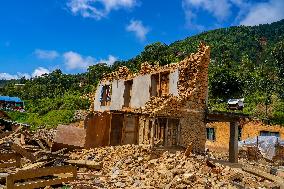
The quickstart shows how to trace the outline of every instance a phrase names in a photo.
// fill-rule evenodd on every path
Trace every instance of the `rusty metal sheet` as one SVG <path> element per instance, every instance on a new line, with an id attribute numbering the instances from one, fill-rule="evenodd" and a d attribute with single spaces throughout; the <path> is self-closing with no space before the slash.
<path id="1" fill-rule="evenodd" d="M 85 146 L 86 148 L 90 148 L 102 146 L 106 146 L 110 144 L 110 122 L 111 116 L 109 113 L 105 112 L 101 114 L 91 115 L 89 115 L 85 123 L 86 127 L 86 141 Z"/>
<path id="2" fill-rule="evenodd" d="M 60 125 L 62 126 L 58 126 L 54 141 L 54 143 L 52 147 L 52 151 L 55 151 L 62 148 L 72 148 L 72 149 L 77 147 L 79 148 L 83 148 L 85 144 L 86 132 L 86 130 L 82 128 L 79 128 L 74 126 L 70 126 Z"/>

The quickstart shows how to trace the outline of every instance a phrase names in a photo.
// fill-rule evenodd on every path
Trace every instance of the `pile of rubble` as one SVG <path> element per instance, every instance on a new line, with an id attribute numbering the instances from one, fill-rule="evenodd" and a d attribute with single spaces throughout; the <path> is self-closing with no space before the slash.
<path id="1" fill-rule="evenodd" d="M 218 163 L 218 159 L 225 159 L 221 155 L 219 158 L 216 154 L 204 155 L 196 155 L 180 149 L 166 149 L 153 148 L 147 145 L 131 145 L 102 147 L 88 150 L 84 149 L 77 149 L 68 152 L 66 148 L 53 152 L 52 147 L 55 130 L 47 130 L 41 129 L 36 132 L 32 132 L 27 129 L 22 127 L 18 127 L 11 131 L 4 132 L 5 136 L 1 132 L 0 147 L 1 151 L 0 155 L 0 171 L 2 175 L 9 175 L 21 172 L 22 175 L 18 175 L 17 178 L 25 177 L 21 171 L 30 171 L 34 173 L 48 173 L 52 175 L 56 174 L 50 171 L 63 171 L 62 167 L 75 172 L 71 180 L 63 180 L 65 177 L 60 178 L 64 184 L 76 188 L 232 188 L 245 187 L 256 188 L 260 187 L 267 188 L 276 184 L 270 180 L 244 171 L 240 168 L 234 168 Z M 17 160 L 15 166 L 6 167 L 6 168 L 1 167 L 6 162 L 2 159 L 4 155 L 9 155 Z M 0 185 L 5 185 L 5 180 L 0 178 Z M 27 183 L 34 183 L 33 179 L 29 179 Z M 72 166 L 71 168 L 65 166 Z M 44 177 L 45 179 L 51 177 Z"/>
<path id="2" fill-rule="evenodd" d="M 144 62 L 143 64 L 142 62 L 139 73 L 142 75 L 148 74 L 152 72 L 156 71 L 160 68 L 158 67 L 160 66 L 156 65 L 153 66 L 148 63 L 148 62 Z"/>
<path id="3" fill-rule="evenodd" d="M 170 152 L 157 149 L 152 149 L 148 146 L 126 145 L 125 146 L 107 147 L 81 151 L 70 153 L 70 159 L 75 160 L 89 162 L 93 162 L 94 169 L 81 168 L 78 172 L 83 172 L 76 181 L 70 185 L 77 187 L 96 188 L 237 188 L 241 186 L 252 188 L 257 188 L 261 187 L 268 188 L 273 185 L 271 181 L 266 180 L 260 177 L 245 172 L 238 168 L 232 168 L 218 163 L 214 163 L 205 156 L 191 154 L 190 156 L 185 156 L 184 152 L 179 150 Z"/>
<path id="4" fill-rule="evenodd" d="M 102 79 L 103 80 L 107 81 L 111 81 L 116 79 L 117 80 L 122 79 L 126 79 L 132 77 L 132 74 L 129 69 L 125 66 L 122 66 L 118 68 L 118 70 L 108 74 L 105 74 Z"/>

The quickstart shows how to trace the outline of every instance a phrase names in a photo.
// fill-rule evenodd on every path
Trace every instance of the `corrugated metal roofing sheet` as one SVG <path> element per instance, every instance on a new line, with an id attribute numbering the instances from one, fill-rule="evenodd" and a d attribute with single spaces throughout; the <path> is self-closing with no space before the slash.
<path id="1" fill-rule="evenodd" d="M 20 98 L 16 97 L 2 96 L 0 96 L 0 101 L 13 102 L 23 102 Z"/>

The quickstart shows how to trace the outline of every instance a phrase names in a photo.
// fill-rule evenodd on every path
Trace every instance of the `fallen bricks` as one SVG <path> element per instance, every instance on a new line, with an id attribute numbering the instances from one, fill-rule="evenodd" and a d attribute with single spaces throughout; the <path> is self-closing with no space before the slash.
<path id="1" fill-rule="evenodd" d="M 53 136 L 48 134 L 48 131 L 43 131 L 47 134 L 32 133 L 24 129 L 22 129 L 16 133 L 14 132 L 5 137 L 1 145 L 0 166 L 5 162 L 13 163 L 4 168 L 0 168 L 0 185 L 4 184 L 11 187 L 18 186 L 25 188 L 27 185 L 44 187 L 50 185 L 63 183 L 74 188 L 180 188 L 241 188 L 239 187 L 248 188 L 269 188 L 269 186 L 279 186 L 279 184 L 273 180 L 247 171 L 211 161 L 206 155 L 197 155 L 193 153 L 191 145 L 185 151 L 180 149 L 156 149 L 146 145 L 135 145 L 113 146 L 90 149 L 79 149 L 71 151 L 67 149 L 61 149 L 55 152 L 51 152 L 51 146 L 44 141 L 53 141 Z M 66 178 L 66 174 L 65 166 L 73 167 L 68 170 L 68 178 Z M 212 157 L 219 159 L 220 158 L 211 153 Z M 24 175 L 30 174 L 29 179 Z M 20 184 L 17 179 L 23 180 Z M 36 174 L 39 170 L 42 174 Z M 47 176 L 45 177 L 37 177 L 41 175 Z M 225 157 L 220 154 L 221 159 Z"/>
<path id="2" fill-rule="evenodd" d="M 173 152 L 151 148 L 150 146 L 126 145 L 124 146 L 106 147 L 87 150 L 82 150 L 75 152 L 70 152 L 70 159 L 75 160 L 89 160 L 93 162 L 102 163 L 102 168 L 99 170 L 95 170 L 83 168 L 79 169 L 80 175 L 77 180 L 71 183 L 71 186 L 81 188 L 79 187 L 110 188 L 184 188 L 188 187 L 193 188 L 234 188 L 241 186 L 253 188 L 264 187 L 268 185 L 272 185 L 274 182 L 244 171 L 210 161 L 206 156 L 196 155 L 191 153 L 186 157 L 183 150 L 173 150 Z"/>

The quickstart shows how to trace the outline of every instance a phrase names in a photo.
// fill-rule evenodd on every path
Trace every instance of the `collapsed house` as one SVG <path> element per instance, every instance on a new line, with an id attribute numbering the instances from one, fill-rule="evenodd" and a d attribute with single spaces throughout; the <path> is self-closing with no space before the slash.
<path id="1" fill-rule="evenodd" d="M 191 144 L 193 151 L 204 151 L 205 147 L 206 137 L 205 114 L 208 90 L 208 67 L 210 60 L 210 48 L 204 44 L 200 44 L 198 52 L 189 56 L 179 63 L 174 63 L 160 67 L 142 63 L 140 72 L 135 74 L 130 72 L 127 67 L 122 67 L 117 71 L 104 76 L 98 85 L 94 97 L 91 109 L 92 113 L 85 119 L 84 130 L 78 131 L 78 127 L 73 133 L 69 127 L 68 139 L 63 138 L 68 135 L 64 132 L 59 136 L 55 140 L 61 143 L 66 143 L 88 148 L 111 145 L 136 144 L 144 144 L 157 145 L 167 147 L 181 146 L 185 147 Z M 74 138 L 78 138 L 75 145 Z"/>

